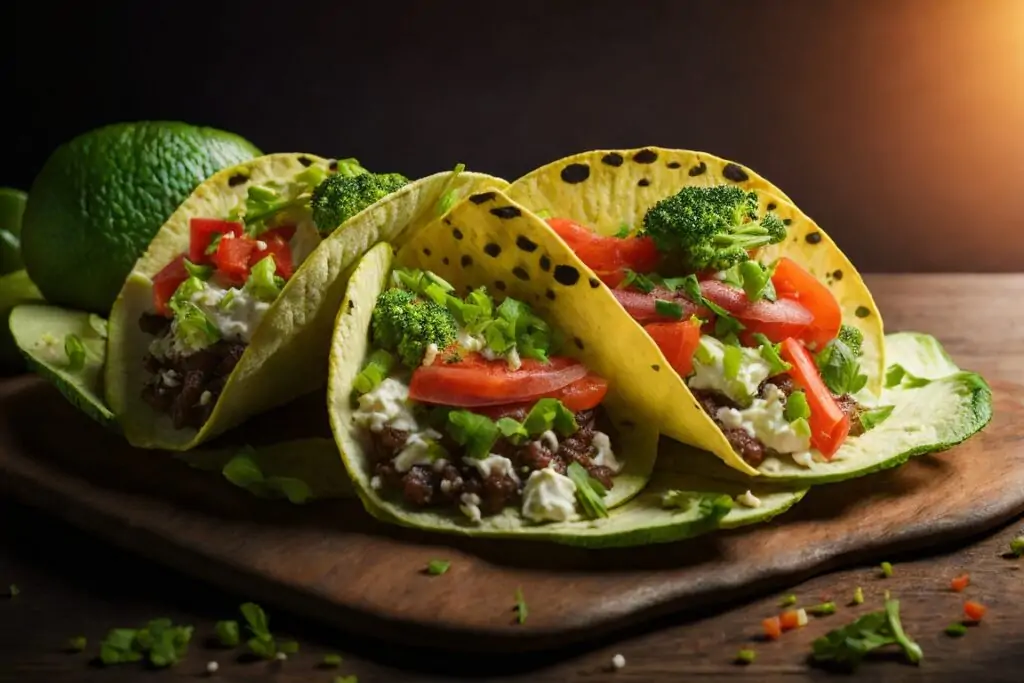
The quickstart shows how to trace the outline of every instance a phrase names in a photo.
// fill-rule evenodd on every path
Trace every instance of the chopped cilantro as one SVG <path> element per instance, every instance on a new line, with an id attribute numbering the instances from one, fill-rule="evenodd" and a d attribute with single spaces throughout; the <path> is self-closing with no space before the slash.
<path id="1" fill-rule="evenodd" d="M 69 638 L 67 644 L 67 649 L 74 652 L 81 652 L 85 650 L 87 646 L 87 638 L 84 636 L 74 636 L 76 637 Z"/>
<path id="2" fill-rule="evenodd" d="M 517 613 L 517 620 L 519 624 L 523 624 L 528 616 L 528 608 L 521 588 L 516 588 L 515 598 L 516 602 L 515 609 Z"/>
<path id="3" fill-rule="evenodd" d="M 859 418 L 862 426 L 865 431 L 869 431 L 880 424 L 888 418 L 894 410 L 894 406 L 891 405 L 865 411 L 860 414 Z"/>
<path id="4" fill-rule="evenodd" d="M 353 387 L 358 394 L 365 394 L 379 386 L 390 373 L 395 363 L 394 355 L 383 349 L 377 349 L 371 353 L 359 374 L 354 378 Z"/>
<path id="5" fill-rule="evenodd" d="M 486 416 L 466 410 L 453 410 L 447 414 L 447 430 L 450 436 L 459 444 L 466 448 L 464 457 L 476 459 L 482 459 L 487 457 L 491 448 L 497 440 L 500 432 L 495 422 Z"/>
<path id="6" fill-rule="evenodd" d="M 602 518 L 607 518 L 609 513 L 602 499 L 606 495 L 607 491 L 601 483 L 590 475 L 584 467 L 577 462 L 572 462 L 567 469 L 567 474 L 576 486 L 576 497 L 586 516 L 591 519 Z"/>
<path id="7" fill-rule="evenodd" d="M 145 655 L 153 667 L 160 668 L 169 667 L 179 662 L 185 656 L 193 634 L 193 626 L 174 626 L 170 619 L 163 618 L 150 621 L 145 627 L 138 629 L 117 628 L 110 630 L 100 646 L 100 659 L 106 665 L 134 662 L 142 660 Z"/>
<path id="8" fill-rule="evenodd" d="M 531 408 L 522 425 L 530 435 L 538 435 L 552 429 L 565 437 L 574 434 L 579 428 L 576 422 L 574 413 L 566 407 L 560 400 L 551 397 L 541 399 Z"/>
<path id="9" fill-rule="evenodd" d="M 750 664 L 754 662 L 756 658 L 756 652 L 751 649 L 742 649 L 737 653 L 736 662 L 744 664 Z"/>
<path id="10" fill-rule="evenodd" d="M 234 647 L 238 645 L 240 641 L 240 634 L 238 621 L 232 620 L 224 620 L 216 622 L 215 627 L 215 633 L 220 644 L 226 647 Z"/>
<path id="11" fill-rule="evenodd" d="M 502 436 L 517 444 L 522 443 L 529 439 L 529 433 L 523 424 L 510 417 L 502 417 L 496 421 L 496 425 Z"/>
<path id="12" fill-rule="evenodd" d="M 252 653 L 265 659 L 273 659 L 277 654 L 278 650 L 274 639 L 269 630 L 269 621 L 263 609 L 255 603 L 249 602 L 241 605 L 239 609 L 246 621 L 249 630 L 252 635 L 247 642 L 247 646 Z"/>
<path id="13" fill-rule="evenodd" d="M 436 576 L 442 575 L 447 572 L 450 567 L 451 563 L 450 561 L 442 560 L 431 560 L 427 566 L 427 573 Z"/>
<path id="14" fill-rule="evenodd" d="M 335 667 L 340 666 L 343 660 L 342 656 L 338 654 L 334 653 L 330 653 L 323 656 L 322 665 L 329 667 Z"/>
<path id="15" fill-rule="evenodd" d="M 81 371 L 84 367 L 86 358 L 86 350 L 80 338 L 74 334 L 66 334 L 64 344 L 64 349 L 69 362 L 68 369 L 73 372 Z"/>
<path id="16" fill-rule="evenodd" d="M 763 333 L 754 333 L 753 336 L 759 345 L 761 356 L 770 366 L 770 376 L 774 376 L 790 370 L 792 366 L 781 358 L 780 352 L 781 344 L 773 344 Z"/>
<path id="17" fill-rule="evenodd" d="M 792 422 L 801 418 L 806 419 L 810 417 L 811 413 L 805 392 L 800 389 L 791 393 L 786 401 L 784 414 L 787 421 Z"/>
<path id="18" fill-rule="evenodd" d="M 655 303 L 655 312 L 660 315 L 671 318 L 675 320 L 680 320 L 683 316 L 683 307 L 678 303 L 656 298 Z"/>
<path id="19" fill-rule="evenodd" d="M 899 600 L 886 599 L 885 610 L 870 613 L 862 616 L 850 624 L 834 630 L 822 637 L 815 640 L 813 644 L 813 660 L 820 662 L 830 662 L 854 669 L 869 652 L 881 647 L 895 644 L 900 646 L 909 661 L 916 664 L 923 658 L 923 653 L 919 645 L 909 638 L 902 627 L 899 615 Z"/>
<path id="20" fill-rule="evenodd" d="M 622 283 L 623 288 L 634 287 L 640 291 L 645 293 L 649 293 L 655 289 L 656 285 L 654 278 L 648 276 L 626 268 L 625 273 L 625 277 Z"/>
<path id="21" fill-rule="evenodd" d="M 830 391 L 837 395 L 853 394 L 861 390 L 867 384 L 867 376 L 860 373 L 860 363 L 855 353 L 841 339 L 837 338 L 829 342 L 817 355 L 815 359 L 823 380 Z"/>
<path id="22" fill-rule="evenodd" d="M 952 637 L 961 637 L 967 633 L 967 626 L 961 622 L 955 622 L 947 626 L 945 630 L 946 634 Z"/>

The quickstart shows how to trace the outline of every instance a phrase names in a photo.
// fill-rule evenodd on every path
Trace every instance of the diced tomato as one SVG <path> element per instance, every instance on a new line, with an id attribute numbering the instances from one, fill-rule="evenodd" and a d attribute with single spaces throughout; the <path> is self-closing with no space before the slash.
<path id="1" fill-rule="evenodd" d="M 259 238 L 265 240 L 269 237 L 278 236 L 286 242 L 288 242 L 293 238 L 297 228 L 295 225 L 280 225 L 261 234 Z"/>
<path id="2" fill-rule="evenodd" d="M 474 352 L 457 363 L 438 363 L 428 366 L 420 366 L 412 374 L 408 397 L 414 401 L 457 407 L 491 406 L 531 401 L 547 396 L 587 376 L 589 371 L 577 360 L 566 357 L 552 357 L 547 364 L 533 359 L 523 359 L 519 370 L 510 370 L 504 359 L 489 361 Z"/>
<path id="3" fill-rule="evenodd" d="M 692 361 L 695 350 L 699 344 L 701 332 L 699 324 L 691 319 L 683 321 L 667 323 L 661 322 L 651 323 L 644 326 L 645 330 L 663 353 L 671 366 L 681 377 L 685 377 L 692 372 Z"/>
<path id="4" fill-rule="evenodd" d="M 222 239 L 213 258 L 214 265 L 222 276 L 233 284 L 243 284 L 248 277 L 251 263 L 251 257 L 256 248 L 256 241 L 244 235 L 242 236 Z"/>
<path id="5" fill-rule="evenodd" d="M 275 273 L 287 280 L 292 276 L 294 269 L 291 250 L 289 245 L 280 235 L 267 233 L 263 233 L 254 243 L 255 247 L 250 257 L 249 268 L 253 266 L 269 254 L 274 257 L 276 267 Z M 261 247 L 261 242 L 266 245 L 266 249 Z"/>
<path id="6" fill-rule="evenodd" d="M 830 459 L 846 439 L 850 429 L 850 419 L 839 407 L 835 399 L 823 381 L 816 365 L 808 350 L 794 338 L 787 338 L 781 343 L 780 356 L 793 366 L 788 372 L 794 381 L 805 393 L 811 414 L 808 421 L 811 431 L 811 445 L 818 449 L 826 459 Z"/>
<path id="7" fill-rule="evenodd" d="M 813 320 L 813 315 L 800 303 L 794 300 L 780 298 L 773 302 L 766 299 L 750 302 L 745 292 L 741 289 L 713 279 L 700 282 L 701 292 L 705 298 L 723 308 L 742 323 L 746 329 L 740 339 L 747 345 L 755 345 L 752 334 L 761 333 L 777 344 L 788 337 L 804 340 Z"/>
<path id="8" fill-rule="evenodd" d="M 967 588 L 970 582 L 969 574 L 963 574 L 951 580 L 951 589 L 956 592 L 961 592 Z"/>
<path id="9" fill-rule="evenodd" d="M 690 301 L 677 292 L 671 292 L 667 289 L 657 288 L 649 293 L 631 290 L 619 289 L 612 289 L 613 295 L 634 320 L 640 323 L 677 321 L 689 319 L 692 315 L 707 316 L 708 310 Z M 656 301 L 659 299 L 678 304 L 682 309 L 682 315 L 678 318 L 658 313 Z"/>
<path id="10" fill-rule="evenodd" d="M 660 257 L 653 240 L 647 237 L 629 237 L 623 238 L 600 235 L 587 228 L 565 218 L 548 218 L 547 223 L 570 247 L 584 263 L 594 271 L 608 273 L 627 268 L 642 273 L 651 272 L 656 268 Z"/>
<path id="11" fill-rule="evenodd" d="M 801 613 L 804 610 L 788 610 L 780 615 L 780 623 L 781 627 L 784 631 L 798 628 L 806 624 L 806 613 L 803 614 L 803 618 L 801 618 Z"/>
<path id="12" fill-rule="evenodd" d="M 229 234 L 240 236 L 244 233 L 242 223 L 218 219 L 194 217 L 190 221 L 189 260 L 195 264 L 207 264 L 212 261 L 211 256 L 205 253 L 216 235 Z"/>
<path id="13" fill-rule="evenodd" d="M 768 639 L 775 640 L 780 638 L 782 634 L 782 625 L 779 617 L 772 617 L 763 620 L 762 625 L 765 635 Z"/>
<path id="14" fill-rule="evenodd" d="M 812 314 L 813 320 L 809 330 L 804 334 L 803 339 L 812 349 L 819 350 L 837 336 L 842 322 L 842 312 L 838 302 L 827 286 L 789 257 L 781 257 L 777 262 L 772 281 L 779 298 L 797 301 Z"/>
<path id="15" fill-rule="evenodd" d="M 153 299 L 155 308 L 158 314 L 170 317 L 171 312 L 167 305 L 176 290 L 189 276 L 184 264 L 185 257 L 183 255 L 178 257 L 156 274 L 153 279 Z"/>
<path id="16" fill-rule="evenodd" d="M 964 606 L 964 612 L 967 618 L 973 621 L 980 621 L 983 617 L 986 611 L 986 607 L 983 605 L 975 601 L 967 601 Z"/>

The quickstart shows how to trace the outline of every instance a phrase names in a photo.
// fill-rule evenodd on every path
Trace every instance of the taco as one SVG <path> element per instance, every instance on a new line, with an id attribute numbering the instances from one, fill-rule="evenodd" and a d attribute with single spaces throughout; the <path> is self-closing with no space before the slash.
<path id="1" fill-rule="evenodd" d="M 221 171 L 204 181 L 167 221 L 131 272 L 111 311 L 105 385 L 106 399 L 129 442 L 138 447 L 185 451 L 254 415 L 322 386 L 332 323 L 353 262 L 379 239 L 398 240 L 406 229 L 429 221 L 474 187 L 505 187 L 505 181 L 476 173 L 443 172 L 412 182 L 397 174 L 370 174 L 354 160 L 333 161 L 303 154 L 272 154 Z"/>
<path id="2" fill-rule="evenodd" d="M 367 252 L 353 274 L 336 322 L 330 358 L 327 408 L 338 448 L 355 490 L 370 513 L 385 521 L 434 531 L 472 536 L 510 536 L 591 546 L 620 546 L 676 540 L 724 526 L 753 523 L 784 511 L 804 494 L 803 490 L 765 488 L 746 497 L 749 487 L 669 471 L 653 476 L 659 437 L 655 423 L 631 401 L 643 394 L 617 344 L 624 336 L 602 334 L 589 311 L 569 292 L 555 294 L 550 266 L 543 278 L 501 268 L 488 235 L 502 232 L 501 207 L 494 208 L 495 191 L 475 194 L 410 238 L 393 259 L 391 246 L 382 242 Z M 639 348 L 648 344 L 641 328 L 633 326 L 632 340 Z M 526 232 L 518 236 L 520 248 L 537 247 Z M 735 507 L 729 491 L 757 505 Z M 655 356 L 658 349 L 640 349 Z"/>

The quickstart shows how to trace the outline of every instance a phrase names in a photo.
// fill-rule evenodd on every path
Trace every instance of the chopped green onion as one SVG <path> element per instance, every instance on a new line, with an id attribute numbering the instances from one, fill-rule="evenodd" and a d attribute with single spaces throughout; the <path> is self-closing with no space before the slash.
<path id="1" fill-rule="evenodd" d="M 767 268 L 755 261 L 750 260 L 739 263 L 738 269 L 739 275 L 742 279 L 742 287 L 749 301 L 755 302 L 763 298 L 772 301 L 776 300 L 776 292 L 771 280 L 774 270 L 774 266 Z"/>
<path id="2" fill-rule="evenodd" d="M 324 655 L 322 662 L 323 666 L 334 667 L 340 666 L 343 660 L 342 656 L 333 652 L 328 654 Z"/>
<path id="3" fill-rule="evenodd" d="M 947 626 L 945 630 L 946 634 L 952 637 L 961 637 L 966 634 L 968 630 L 965 624 L 959 622 L 955 622 Z"/>
<path id="4" fill-rule="evenodd" d="M 464 163 L 457 164 L 452 173 L 447 179 L 439 199 L 436 211 L 438 216 L 445 214 L 453 207 L 457 198 L 457 194 L 452 186 L 458 177 L 466 168 Z"/>
<path id="5" fill-rule="evenodd" d="M 806 419 L 810 417 L 811 413 L 805 392 L 800 389 L 791 393 L 786 401 L 784 414 L 787 421 L 791 422 L 801 418 Z"/>
<path id="6" fill-rule="evenodd" d="M 247 194 L 248 198 L 257 202 L 270 202 L 275 200 L 279 197 L 276 191 L 266 187 L 257 185 L 253 185 L 248 188 Z"/>
<path id="7" fill-rule="evenodd" d="M 1010 551 L 1014 556 L 1019 557 L 1024 556 L 1024 536 L 1020 536 L 1010 541 Z"/>
<path id="8" fill-rule="evenodd" d="M 738 378 L 739 373 L 742 366 L 743 355 L 741 347 L 737 346 L 727 345 L 724 347 L 723 368 L 723 373 L 726 378 L 734 380 Z"/>
<path id="9" fill-rule="evenodd" d="M 830 615 L 835 613 L 837 608 L 835 602 L 826 602 L 818 605 L 806 608 L 807 613 L 817 616 Z"/>
<path id="10" fill-rule="evenodd" d="M 811 430 L 807 419 L 800 417 L 790 423 L 792 431 L 799 436 L 806 437 L 811 437 Z"/>
<path id="11" fill-rule="evenodd" d="M 751 649 L 742 649 L 737 653 L 736 662 L 744 664 L 750 664 L 754 662 L 756 658 L 756 652 Z"/>
<path id="12" fill-rule="evenodd" d="M 615 237 L 620 238 L 627 238 L 632 231 L 631 227 L 627 223 L 622 223 L 619 228 L 617 232 L 615 233 Z"/>
<path id="13" fill-rule="evenodd" d="M 517 612 L 517 620 L 519 624 L 523 624 L 528 616 L 528 608 L 521 588 L 516 589 L 515 597 L 516 603 L 515 608 Z"/>
<path id="14" fill-rule="evenodd" d="M 880 567 L 884 577 L 888 578 L 893 576 L 893 567 L 891 563 L 887 561 L 881 563 Z"/>
<path id="15" fill-rule="evenodd" d="M 428 574 L 436 576 L 442 575 L 447 572 L 450 567 L 451 563 L 450 561 L 442 560 L 431 560 L 427 566 L 427 570 Z"/>
<path id="16" fill-rule="evenodd" d="M 790 370 L 792 366 L 781 358 L 780 352 L 781 344 L 773 344 L 763 333 L 754 333 L 753 336 L 759 345 L 762 358 L 770 365 L 770 376 L 774 376 Z"/>
<path id="17" fill-rule="evenodd" d="M 80 338 L 74 334 L 68 334 L 65 336 L 64 349 L 69 361 L 68 369 L 73 372 L 81 371 L 84 367 L 86 358 L 86 350 Z"/>
<path id="18" fill-rule="evenodd" d="M 856 587 L 854 592 L 853 601 L 852 601 L 854 605 L 859 605 L 864 603 L 864 594 L 861 586 Z"/>
<path id="19" fill-rule="evenodd" d="M 200 265 L 194 264 L 188 259 L 184 259 L 183 262 L 184 266 L 190 277 L 195 277 L 204 281 L 209 280 L 213 272 L 213 267 L 209 265 Z"/>
<path id="20" fill-rule="evenodd" d="M 794 594 L 790 594 L 783 598 L 780 602 L 780 607 L 786 607 L 794 605 L 797 603 L 797 596 Z"/>
<path id="21" fill-rule="evenodd" d="M 234 647 L 238 645 L 240 641 L 240 634 L 238 621 L 233 620 L 222 620 L 215 623 L 215 634 L 220 644 L 226 647 Z"/>
<path id="22" fill-rule="evenodd" d="M 75 652 L 81 652 L 85 650 L 87 646 L 87 640 L 85 636 L 78 636 L 69 638 L 67 645 L 68 649 Z"/>
<path id="23" fill-rule="evenodd" d="M 591 519 L 604 518 L 608 517 L 608 511 L 602 498 L 607 492 L 603 485 L 597 480 L 590 476 L 586 469 L 577 462 L 572 462 L 567 469 L 567 474 L 576 486 L 576 497 L 586 516 Z"/>
<path id="24" fill-rule="evenodd" d="M 531 409 L 523 422 L 523 427 L 529 435 L 539 435 L 548 430 L 554 430 L 565 437 L 574 434 L 579 428 L 576 422 L 574 413 L 566 407 L 560 400 L 548 397 L 540 399 Z"/>
<path id="25" fill-rule="evenodd" d="M 517 444 L 522 443 L 529 439 L 529 433 L 523 424 L 510 417 L 502 417 L 496 421 L 496 425 L 502 436 Z"/>
<path id="26" fill-rule="evenodd" d="M 277 265 L 273 255 L 268 255 L 255 264 L 252 268 L 248 279 L 245 284 L 244 289 L 252 293 L 254 297 L 265 302 L 273 302 L 281 292 L 281 286 L 275 277 Z"/>
<path id="27" fill-rule="evenodd" d="M 869 431 L 887 419 L 893 413 L 894 406 L 890 405 L 866 411 L 860 414 L 859 418 L 862 426 L 865 431 Z"/>
<path id="28" fill-rule="evenodd" d="M 678 303 L 659 299 L 655 299 L 655 312 L 660 315 L 671 318 L 675 320 L 680 320 L 683 315 L 683 311 L 682 306 Z"/>
<path id="29" fill-rule="evenodd" d="M 382 349 L 378 349 L 371 353 L 366 363 L 353 381 L 353 387 L 358 394 L 365 394 L 378 387 L 389 374 L 394 366 L 396 358 L 390 353 Z"/>

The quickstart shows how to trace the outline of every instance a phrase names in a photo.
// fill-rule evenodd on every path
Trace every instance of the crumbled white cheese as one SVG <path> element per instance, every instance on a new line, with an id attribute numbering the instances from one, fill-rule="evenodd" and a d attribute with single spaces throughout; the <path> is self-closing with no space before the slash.
<path id="1" fill-rule="evenodd" d="M 758 497 L 754 496 L 750 490 L 749 490 L 744 493 L 736 497 L 736 501 L 742 505 L 749 508 L 757 508 L 761 506 L 762 502 Z"/>
<path id="2" fill-rule="evenodd" d="M 613 472 L 618 472 L 621 466 L 615 457 L 611 444 L 609 436 L 603 432 L 595 431 L 591 443 L 596 452 L 592 455 L 592 459 L 595 465 L 606 467 L 610 468 Z"/>
<path id="3" fill-rule="evenodd" d="M 219 668 L 218 662 L 214 661 L 209 661 L 206 666 L 206 671 L 211 674 L 217 672 Z"/>
<path id="4" fill-rule="evenodd" d="M 286 653 L 280 651 L 275 654 L 275 659 L 279 661 L 284 661 L 288 658 Z"/>
<path id="5" fill-rule="evenodd" d="M 449 464 L 447 460 L 443 458 L 439 458 L 433 462 L 433 468 L 435 472 L 442 472 L 445 468 Z"/>
<path id="6" fill-rule="evenodd" d="M 249 343 L 256 329 L 269 309 L 271 304 L 251 296 L 244 288 L 222 288 L 212 282 L 207 282 L 204 288 L 192 295 L 191 299 L 206 315 L 211 324 L 217 328 L 223 338 L 229 341 Z M 225 297 L 229 297 L 226 304 L 221 304 Z"/>
<path id="7" fill-rule="evenodd" d="M 159 372 L 160 380 L 165 386 L 173 388 L 180 386 L 180 375 L 177 371 L 170 369 Z"/>
<path id="8" fill-rule="evenodd" d="M 785 395 L 773 384 L 767 384 L 764 392 L 765 398 L 755 398 L 749 407 L 741 410 L 725 407 L 717 409 L 717 417 L 726 428 L 742 428 L 752 437 L 757 439 L 768 448 L 780 453 L 796 453 L 809 450 L 810 444 L 809 436 L 797 432 L 785 417 Z"/>
<path id="9" fill-rule="evenodd" d="M 485 458 L 480 459 L 470 458 L 462 458 L 464 462 L 476 468 L 484 479 L 489 478 L 492 474 L 496 474 L 507 477 L 518 483 L 519 479 L 515 472 L 513 463 L 508 458 L 495 454 L 491 453 Z"/>
<path id="10" fill-rule="evenodd" d="M 477 336 L 471 335 L 463 329 L 460 329 L 457 334 L 456 341 L 459 347 L 468 352 L 476 352 L 485 349 L 485 342 L 481 337 Z"/>
<path id="11" fill-rule="evenodd" d="M 515 371 L 520 369 L 522 365 L 522 362 L 517 349 L 514 345 L 505 356 L 509 369 Z"/>
<path id="12" fill-rule="evenodd" d="M 538 441 L 540 445 L 545 447 L 553 453 L 556 453 L 559 449 L 559 442 L 556 434 L 551 430 L 546 430 L 539 436 Z"/>
<path id="13" fill-rule="evenodd" d="M 808 616 L 804 608 L 797 609 L 797 626 L 800 627 L 806 626 L 808 622 Z"/>
<path id="14" fill-rule="evenodd" d="M 622 669 L 626 665 L 626 660 L 622 654 L 615 654 L 612 659 L 612 667 L 616 670 Z"/>
<path id="15" fill-rule="evenodd" d="M 380 476 L 374 475 L 370 480 L 370 485 L 372 489 L 376 490 L 380 490 L 382 487 L 382 482 Z"/>
<path id="16" fill-rule="evenodd" d="M 549 467 L 534 471 L 526 482 L 523 493 L 522 515 L 534 521 L 565 521 L 571 518 L 575 513 L 576 500 L 575 498 L 576 486 L 570 478 L 560 474 L 549 465 Z"/>
<path id="17" fill-rule="evenodd" d="M 472 522 L 477 523 L 481 521 L 481 512 L 479 508 L 481 500 L 477 494 L 467 493 L 460 496 L 460 509 Z"/>
<path id="18" fill-rule="evenodd" d="M 257 240 L 255 243 L 257 248 L 262 251 L 266 250 L 268 246 L 266 242 L 261 240 Z"/>
<path id="19" fill-rule="evenodd" d="M 376 433 L 387 427 L 402 431 L 414 432 L 419 429 L 408 399 L 408 386 L 395 378 L 386 378 L 375 388 L 358 398 L 359 408 L 353 413 L 353 419 L 356 424 Z"/>
<path id="20" fill-rule="evenodd" d="M 435 361 L 439 352 L 437 345 L 433 343 L 427 345 L 422 363 L 422 366 L 427 367 L 431 366 Z"/>
<path id="21" fill-rule="evenodd" d="M 812 450 L 798 452 L 792 454 L 792 458 L 796 464 L 809 469 L 813 464 L 815 457 L 816 449 L 810 449 Z"/>
<path id="22" fill-rule="evenodd" d="M 410 434 L 400 452 L 393 459 L 395 470 L 400 473 L 409 471 L 415 465 L 429 465 L 434 462 L 430 454 L 430 447 L 441 437 L 440 433 L 428 428 L 422 432 Z"/>
<path id="23" fill-rule="evenodd" d="M 200 396 L 199 403 L 200 406 L 207 406 L 211 402 L 213 397 L 212 393 L 208 390 L 204 390 Z"/>
<path id="24" fill-rule="evenodd" d="M 758 349 L 744 347 L 740 348 L 741 356 L 739 371 L 735 379 L 726 378 L 724 368 L 724 358 L 726 345 L 713 337 L 703 335 L 699 343 L 711 364 L 706 365 L 699 360 L 699 354 L 695 354 L 693 361 L 694 374 L 687 382 L 688 386 L 694 389 L 705 389 L 723 393 L 736 403 L 745 404 L 756 394 L 759 386 L 770 375 L 771 367 L 762 357 Z"/>
<path id="25" fill-rule="evenodd" d="M 443 493 L 448 494 L 450 493 L 453 487 L 457 488 L 463 485 L 463 481 L 461 477 L 457 476 L 454 480 L 444 479 L 440 482 L 440 489 Z"/>

